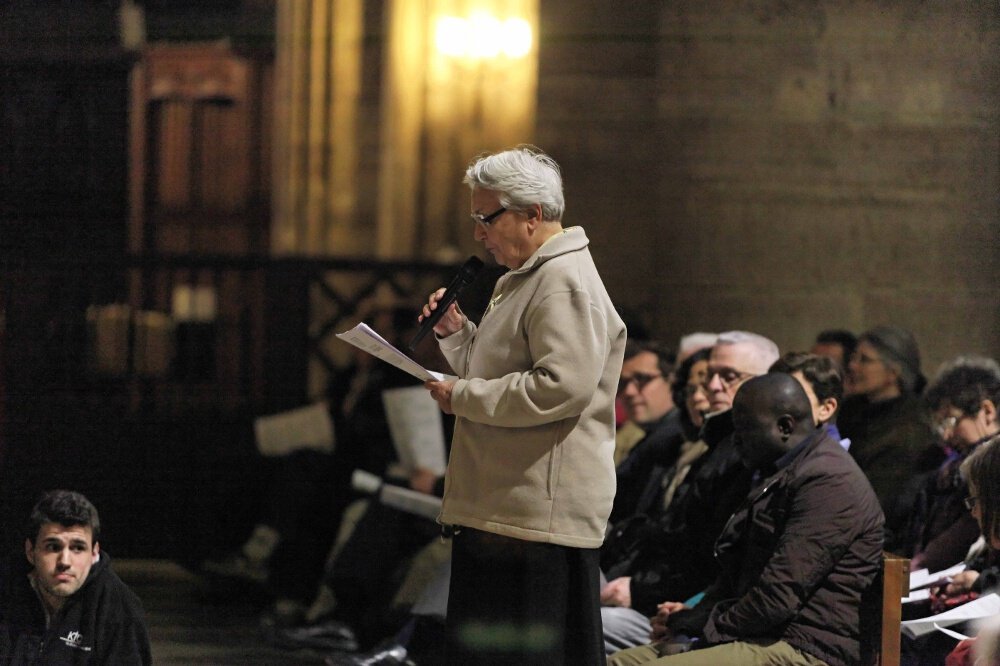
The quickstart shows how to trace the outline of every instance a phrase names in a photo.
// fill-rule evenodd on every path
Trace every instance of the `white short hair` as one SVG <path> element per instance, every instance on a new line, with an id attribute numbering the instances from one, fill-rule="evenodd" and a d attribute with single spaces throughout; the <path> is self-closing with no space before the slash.
<path id="1" fill-rule="evenodd" d="M 536 147 L 528 145 L 521 145 L 512 149 L 479 157 L 467 168 L 463 182 L 473 189 L 484 189 L 497 192 L 500 204 L 510 210 L 523 210 L 536 204 L 542 207 L 542 219 L 546 221 L 561 221 L 565 208 L 560 167 L 555 160 Z"/>
<path id="2" fill-rule="evenodd" d="M 754 367 L 746 369 L 760 375 L 766 374 L 773 363 L 779 359 L 780 353 L 778 346 L 770 339 L 755 333 L 744 331 L 728 331 L 719 334 L 715 346 L 741 344 L 749 345 L 753 351 L 750 360 Z"/>

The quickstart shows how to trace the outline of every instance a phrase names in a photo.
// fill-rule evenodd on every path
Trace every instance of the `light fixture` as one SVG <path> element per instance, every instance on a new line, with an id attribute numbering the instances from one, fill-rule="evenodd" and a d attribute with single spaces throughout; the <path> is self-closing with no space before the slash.
<path id="1" fill-rule="evenodd" d="M 435 40 L 437 48 L 442 54 L 453 57 L 465 57 L 473 59 L 494 58 L 503 55 L 509 58 L 519 58 L 529 54 L 532 43 L 532 33 L 530 24 L 523 19 L 513 18 L 501 20 L 485 12 L 476 12 L 465 18 L 450 16 L 440 17 L 437 22 Z"/>

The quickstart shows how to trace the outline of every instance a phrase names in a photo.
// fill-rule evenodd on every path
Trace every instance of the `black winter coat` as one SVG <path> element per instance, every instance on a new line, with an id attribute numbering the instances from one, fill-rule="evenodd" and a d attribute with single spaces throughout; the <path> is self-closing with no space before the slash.
<path id="1" fill-rule="evenodd" d="M 854 665 L 860 661 L 861 600 L 881 565 L 884 519 L 878 500 L 866 477 L 841 446 L 821 431 L 810 437 L 789 463 L 760 482 L 725 527 L 716 545 L 716 556 L 722 573 L 693 611 L 677 613 L 668 622 L 673 632 L 702 636 L 707 644 L 759 639 L 781 640 L 834 666 Z"/>
<path id="2" fill-rule="evenodd" d="M 727 520 L 744 499 L 750 487 L 751 472 L 744 465 L 733 443 L 731 411 L 710 417 L 703 430 L 702 437 L 710 449 L 693 463 L 684 481 L 678 488 L 668 509 L 635 517 L 612 531 L 602 549 L 602 567 L 609 580 L 622 576 L 631 576 L 630 589 L 633 609 L 648 616 L 655 615 L 657 604 L 667 600 L 682 601 L 706 588 L 719 573 L 713 554 L 713 546 Z"/>
<path id="3" fill-rule="evenodd" d="M 141 602 L 111 569 L 109 556 L 102 552 L 98 561 L 93 565 L 83 586 L 68 599 L 46 631 L 43 607 L 28 579 L 29 565 L 24 556 L 9 558 L 0 572 L 0 666 L 145 666 L 152 663 L 150 645 Z"/>

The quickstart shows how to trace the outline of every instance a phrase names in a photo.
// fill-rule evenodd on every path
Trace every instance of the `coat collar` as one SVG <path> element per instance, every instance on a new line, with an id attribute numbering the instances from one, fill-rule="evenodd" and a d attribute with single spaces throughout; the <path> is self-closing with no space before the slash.
<path id="1" fill-rule="evenodd" d="M 557 233 L 551 237 L 528 258 L 522 266 L 509 272 L 512 274 L 520 274 L 529 272 L 540 266 L 547 261 L 558 256 L 583 249 L 590 243 L 582 227 L 569 227 Z"/>

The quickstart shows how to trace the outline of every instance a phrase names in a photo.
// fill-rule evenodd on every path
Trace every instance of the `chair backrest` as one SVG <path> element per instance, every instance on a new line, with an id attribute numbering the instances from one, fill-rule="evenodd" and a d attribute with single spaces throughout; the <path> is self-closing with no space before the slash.
<path id="1" fill-rule="evenodd" d="M 866 666 L 900 666 L 902 604 L 901 599 L 909 593 L 909 559 L 885 552 L 882 558 L 882 566 L 871 586 L 862 599 L 862 663 Z"/>

